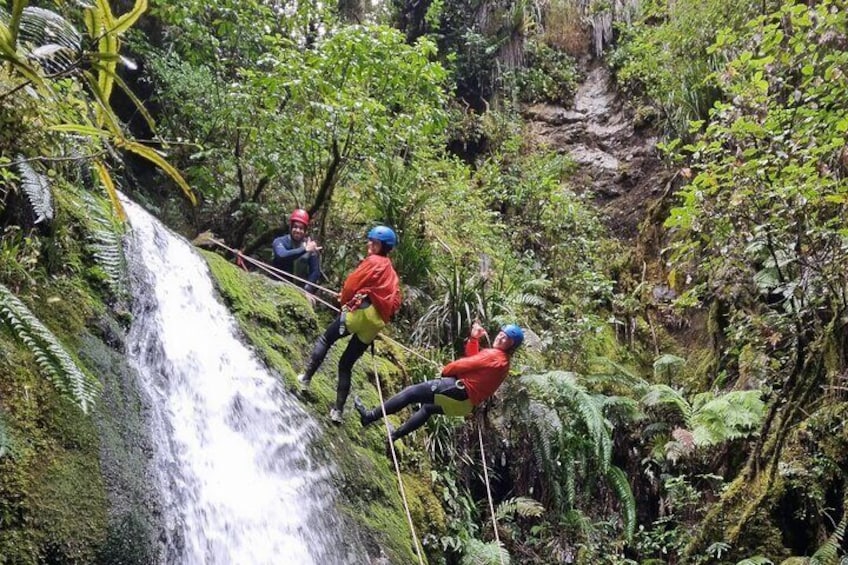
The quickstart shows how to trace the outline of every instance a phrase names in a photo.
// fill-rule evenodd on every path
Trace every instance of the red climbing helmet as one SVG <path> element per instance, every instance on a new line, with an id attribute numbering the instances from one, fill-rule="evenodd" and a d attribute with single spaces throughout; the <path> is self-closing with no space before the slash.
<path id="1" fill-rule="evenodd" d="M 305 226 L 309 225 L 310 218 L 308 213 L 306 210 L 298 208 L 294 210 L 291 214 L 289 218 L 289 224 L 295 221 L 301 223 Z"/>

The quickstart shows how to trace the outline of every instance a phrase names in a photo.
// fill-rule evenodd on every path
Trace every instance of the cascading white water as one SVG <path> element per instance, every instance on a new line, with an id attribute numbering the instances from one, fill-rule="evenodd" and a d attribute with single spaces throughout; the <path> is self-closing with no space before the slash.
<path id="1" fill-rule="evenodd" d="M 140 374 L 141 387 L 149 396 L 156 468 L 162 493 L 164 562 L 186 564 L 341 564 L 365 562 L 356 540 L 347 539 L 341 521 L 335 517 L 334 494 L 329 485 L 329 470 L 311 461 L 306 449 L 318 428 L 239 338 L 235 321 L 218 301 L 205 263 L 186 241 L 179 238 L 135 204 L 124 201 L 132 229 L 127 245 L 134 294 L 133 321 L 128 340 L 130 360 Z"/>

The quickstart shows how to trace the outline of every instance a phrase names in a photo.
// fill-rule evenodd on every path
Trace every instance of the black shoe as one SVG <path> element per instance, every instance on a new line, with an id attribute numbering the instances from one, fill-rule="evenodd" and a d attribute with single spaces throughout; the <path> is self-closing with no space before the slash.
<path id="1" fill-rule="evenodd" d="M 369 416 L 368 410 L 366 408 L 360 397 L 356 396 L 354 400 L 354 406 L 359 414 L 362 427 L 366 427 L 375 422 Z"/>

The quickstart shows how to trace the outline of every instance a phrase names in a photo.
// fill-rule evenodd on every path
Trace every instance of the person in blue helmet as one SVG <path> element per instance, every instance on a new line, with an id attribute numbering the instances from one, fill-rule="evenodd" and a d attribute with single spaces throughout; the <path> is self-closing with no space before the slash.
<path id="1" fill-rule="evenodd" d="M 339 361 L 336 403 L 329 413 L 332 422 L 341 424 L 345 403 L 351 387 L 351 374 L 353 366 L 401 306 L 400 282 L 388 254 L 397 244 L 397 237 L 394 231 L 386 226 L 376 226 L 367 233 L 367 256 L 346 279 L 340 294 L 341 313 L 328 327 L 316 343 L 304 371 L 297 378 L 302 391 L 307 390 L 313 376 L 322 363 L 330 347 L 340 338 L 350 334 L 350 340 Z"/>
<path id="2" fill-rule="evenodd" d="M 524 331 L 516 324 L 508 324 L 501 328 L 490 348 L 479 350 L 479 340 L 487 331 L 476 321 L 472 327 L 465 349 L 466 356 L 442 367 L 440 378 L 409 386 L 385 402 L 384 407 L 387 415 L 396 413 L 410 404 L 417 403 L 421 406 L 404 424 L 392 432 L 391 439 L 395 441 L 418 429 L 434 414 L 444 414 L 452 416 L 464 416 L 493 395 L 509 374 L 510 363 L 512 355 L 524 340 Z M 354 404 L 360 416 L 361 425 L 366 426 L 384 417 L 380 407 L 368 410 L 357 396 Z"/>
<path id="3" fill-rule="evenodd" d="M 321 276 L 320 261 L 318 252 L 322 249 L 316 241 L 306 235 L 310 220 L 308 212 L 302 209 L 294 209 L 289 218 L 289 234 L 275 239 L 272 243 L 273 254 L 272 264 L 277 268 L 309 282 L 295 281 L 309 293 L 314 293 L 314 288 L 311 283 L 316 283 Z"/>

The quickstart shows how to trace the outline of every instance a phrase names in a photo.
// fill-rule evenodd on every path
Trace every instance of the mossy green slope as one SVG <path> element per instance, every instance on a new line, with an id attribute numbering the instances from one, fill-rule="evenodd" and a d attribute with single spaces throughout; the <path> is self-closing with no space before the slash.
<path id="1" fill-rule="evenodd" d="M 373 557 L 384 553 L 391 563 L 405 564 L 417 561 L 393 466 L 386 454 L 385 428 L 375 425 L 363 431 L 352 409 L 352 398 L 358 394 L 368 406 L 378 404 L 378 394 L 371 382 L 378 373 L 386 395 L 397 390 L 406 380 L 400 367 L 380 354 L 389 347 L 378 340 L 374 357 L 369 352 L 355 365 L 352 388 L 344 424 L 338 427 L 331 424 L 326 416 L 335 397 L 336 367 L 343 346 L 334 347 L 312 383 L 309 394 L 301 397 L 305 408 L 315 416 L 324 429 L 316 457 L 324 457 L 336 469 L 335 482 L 340 495 L 339 511 L 356 525 L 357 533 Z M 260 275 L 241 271 L 216 254 L 204 253 L 222 296 L 235 315 L 243 332 L 269 367 L 277 371 L 287 387 L 294 389 L 295 378 L 319 333 L 330 320 L 329 315 L 319 318 L 299 291 Z M 445 530 L 444 512 L 430 485 L 429 468 L 420 463 L 414 465 L 402 463 L 402 474 L 411 512 L 419 538 L 428 534 L 441 535 Z M 391 359 L 403 359 L 394 348 L 391 352 Z M 439 548 L 429 547 L 426 551 L 437 553 Z"/>

